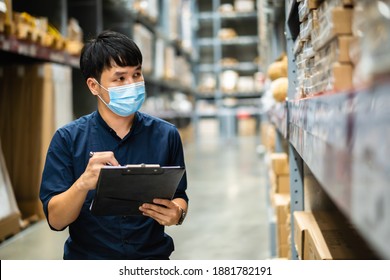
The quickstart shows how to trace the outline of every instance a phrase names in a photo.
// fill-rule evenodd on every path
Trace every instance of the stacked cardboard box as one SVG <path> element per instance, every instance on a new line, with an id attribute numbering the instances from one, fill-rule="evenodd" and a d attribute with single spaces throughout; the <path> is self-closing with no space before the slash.
<path id="1" fill-rule="evenodd" d="M 276 182 L 276 186 L 275 193 L 288 193 L 290 192 L 289 187 L 289 166 L 288 157 L 287 153 L 272 153 L 270 157 L 271 157 L 271 164 L 272 168 L 271 171 L 275 174 Z"/>
<path id="2" fill-rule="evenodd" d="M 290 199 L 289 176 L 289 172 L 288 155 L 285 153 L 272 153 L 270 156 L 271 167 L 269 171 L 269 175 L 271 186 L 271 200 L 275 210 L 277 223 L 277 240 L 278 256 L 281 258 L 289 258 L 291 254 L 290 247 L 291 249 L 290 233 L 291 229 L 290 222 Z"/>
<path id="3" fill-rule="evenodd" d="M 289 216 L 290 218 L 290 195 L 288 194 L 277 193 L 273 195 L 273 205 L 275 210 L 276 216 L 276 230 L 277 252 L 279 258 L 290 258 L 291 256 L 290 245 L 291 247 L 290 236 L 290 221 Z"/>
<path id="4" fill-rule="evenodd" d="M 260 135 L 261 141 L 265 148 L 267 152 L 271 153 L 275 151 L 276 131 L 275 127 L 271 124 L 269 122 L 263 121 L 260 126 Z"/>
<path id="5" fill-rule="evenodd" d="M 300 259 L 305 260 L 341 260 L 364 259 L 375 259 L 376 257 L 373 252 L 360 237 L 357 232 L 339 213 L 333 212 L 316 212 L 294 211 L 294 241 L 296 249 Z"/>
<path id="6" fill-rule="evenodd" d="M 298 72 L 298 80 L 297 97 L 311 96 L 323 92 L 348 90 L 352 88 L 352 82 L 353 66 L 349 57 L 350 44 L 353 39 L 352 34 L 352 18 L 353 8 L 350 0 L 331 0 L 325 1 L 305 0 L 300 2 L 299 7 L 299 17 L 301 22 L 300 31 L 294 50 L 296 57 Z"/>

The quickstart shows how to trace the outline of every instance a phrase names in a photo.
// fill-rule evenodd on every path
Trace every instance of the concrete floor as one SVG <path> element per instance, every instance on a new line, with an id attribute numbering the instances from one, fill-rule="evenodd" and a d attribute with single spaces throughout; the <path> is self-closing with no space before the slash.
<path id="1" fill-rule="evenodd" d="M 165 230 L 174 238 L 176 250 L 172 254 L 171 259 L 182 260 L 243 260 L 270 259 L 270 234 L 267 212 L 267 192 L 265 176 L 265 166 L 261 158 L 256 152 L 256 148 L 259 143 L 259 136 L 236 137 L 228 139 L 222 139 L 214 132 L 205 130 L 196 140 L 185 144 L 185 151 L 188 182 L 188 193 L 190 200 L 189 214 L 183 225 L 169 227 Z M 31 226 L 19 234 L 7 240 L 0 244 L 0 259 L 62 259 L 63 244 L 68 232 L 51 232 L 44 220 Z"/>

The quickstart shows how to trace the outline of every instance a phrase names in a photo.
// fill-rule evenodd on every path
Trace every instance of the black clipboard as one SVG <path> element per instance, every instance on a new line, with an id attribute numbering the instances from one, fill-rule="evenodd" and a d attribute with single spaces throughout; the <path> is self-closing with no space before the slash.
<path id="1" fill-rule="evenodd" d="M 139 211 L 139 207 L 146 202 L 151 204 L 154 198 L 172 199 L 175 193 L 179 183 L 185 172 L 185 168 L 178 166 L 171 166 L 161 167 L 158 165 L 143 165 L 111 166 L 106 166 L 101 169 L 94 198 L 90 208 L 92 214 L 99 216 L 108 215 L 142 215 L 141 211 Z"/>

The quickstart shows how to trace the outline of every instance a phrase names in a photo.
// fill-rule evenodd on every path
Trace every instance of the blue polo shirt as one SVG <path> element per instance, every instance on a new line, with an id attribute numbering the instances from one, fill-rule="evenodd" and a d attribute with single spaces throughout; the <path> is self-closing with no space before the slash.
<path id="1" fill-rule="evenodd" d="M 40 197 L 46 217 L 48 217 L 48 203 L 52 197 L 65 191 L 78 179 L 85 170 L 88 163 L 90 151 L 112 151 L 121 165 L 132 164 L 159 164 L 163 166 L 185 166 L 182 144 L 179 134 L 175 126 L 165 121 L 140 112 L 136 112 L 134 122 L 129 133 L 122 140 L 106 123 L 97 111 L 72 122 L 56 131 L 49 147 L 41 182 Z M 64 259 L 168 259 L 174 248 L 173 239 L 164 232 L 164 228 L 151 218 L 142 216 L 95 216 L 91 214 L 90 207 L 96 190 L 91 190 L 88 194 L 78 218 L 69 225 L 69 237 L 65 243 L 64 250 Z M 186 193 L 187 184 L 186 175 L 184 175 L 175 194 L 175 198 L 182 198 L 188 201 Z"/>

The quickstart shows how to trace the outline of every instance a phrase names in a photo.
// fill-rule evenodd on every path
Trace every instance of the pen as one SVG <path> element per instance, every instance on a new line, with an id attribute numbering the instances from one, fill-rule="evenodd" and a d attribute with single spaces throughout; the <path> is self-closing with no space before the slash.
<path id="1" fill-rule="evenodd" d="M 95 152 L 91 151 L 89 153 L 89 157 L 92 158 L 93 157 Z M 112 164 L 108 162 L 105 164 L 108 166 L 112 166 Z"/>

